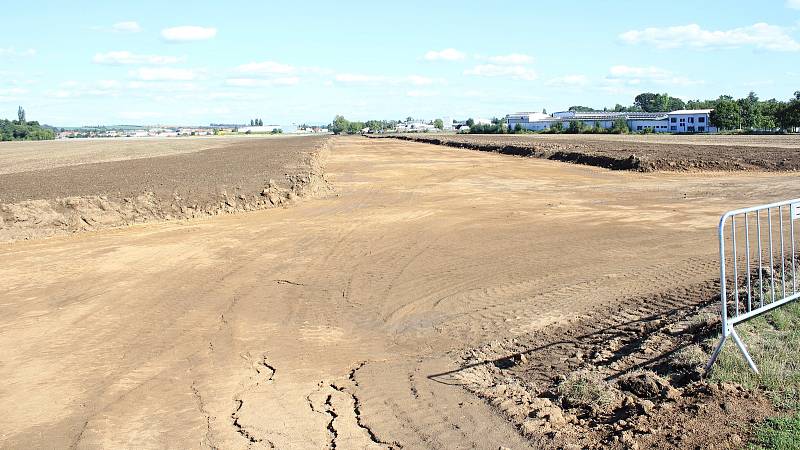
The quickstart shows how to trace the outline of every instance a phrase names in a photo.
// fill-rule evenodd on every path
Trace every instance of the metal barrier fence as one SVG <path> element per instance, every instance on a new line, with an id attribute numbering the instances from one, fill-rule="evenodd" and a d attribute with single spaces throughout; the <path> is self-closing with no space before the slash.
<path id="1" fill-rule="evenodd" d="M 721 218 L 718 229 L 720 260 L 720 286 L 722 337 L 706 367 L 708 371 L 716 360 L 727 339 L 731 337 L 755 373 L 759 372 L 747 349 L 735 329 L 735 325 L 762 314 L 799 298 L 796 268 L 800 268 L 795 251 L 795 220 L 800 219 L 800 199 L 796 199 L 726 212 Z"/>

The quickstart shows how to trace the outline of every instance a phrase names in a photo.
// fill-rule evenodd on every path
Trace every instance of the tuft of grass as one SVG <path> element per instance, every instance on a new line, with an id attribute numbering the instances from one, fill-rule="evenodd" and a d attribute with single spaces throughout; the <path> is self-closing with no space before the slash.
<path id="1" fill-rule="evenodd" d="M 800 450 L 800 413 L 795 413 L 793 416 L 769 419 L 757 427 L 755 431 L 755 443 L 749 447 L 754 450 L 777 449 L 785 449 Z"/>
<path id="2" fill-rule="evenodd" d="M 621 398 L 620 391 L 595 373 L 586 371 L 582 371 L 572 373 L 557 386 L 557 392 L 565 404 L 571 407 L 585 408 L 590 409 L 597 408 L 602 410 L 615 403 Z"/>
<path id="3" fill-rule="evenodd" d="M 699 345 L 695 344 L 694 345 L 690 345 L 679 350 L 671 356 L 670 361 L 673 367 L 693 369 L 696 368 L 703 367 L 708 360 L 708 356 Z"/>

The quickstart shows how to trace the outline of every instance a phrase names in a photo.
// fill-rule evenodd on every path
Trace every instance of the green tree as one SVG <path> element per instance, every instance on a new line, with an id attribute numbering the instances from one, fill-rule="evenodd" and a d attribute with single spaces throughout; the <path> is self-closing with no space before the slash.
<path id="1" fill-rule="evenodd" d="M 610 132 L 616 134 L 625 134 L 631 132 L 629 127 L 626 119 L 622 118 L 617 118 L 613 123 Z"/>
<path id="2" fill-rule="evenodd" d="M 800 97 L 795 92 L 795 98 L 781 106 L 777 114 L 777 122 L 781 129 L 786 130 L 791 130 L 800 127 Z"/>
<path id="3" fill-rule="evenodd" d="M 591 112 L 595 111 L 595 109 L 590 107 L 582 106 L 572 106 L 568 108 L 568 111 L 577 112 Z"/>
<path id="4" fill-rule="evenodd" d="M 466 125 L 471 128 L 475 125 L 475 123 L 474 119 L 470 118 L 468 118 L 466 122 Z"/>
<path id="5" fill-rule="evenodd" d="M 23 106 L 19 106 L 18 109 L 18 121 L 19 125 L 25 125 L 26 123 L 26 117 L 25 110 L 21 107 Z"/>
<path id="6" fill-rule="evenodd" d="M 514 127 L 514 133 L 521 133 L 523 130 L 522 126 L 520 123 L 516 123 Z"/>
<path id="7" fill-rule="evenodd" d="M 337 115 L 329 126 L 329 130 L 335 134 L 340 134 L 347 131 L 349 127 L 350 122 L 341 115 Z"/>
<path id="8" fill-rule="evenodd" d="M 755 92 L 751 91 L 747 97 L 737 100 L 737 105 L 739 106 L 741 119 L 741 126 L 748 129 L 755 128 L 758 121 L 759 108 L 758 107 L 759 100 Z"/>
<path id="9" fill-rule="evenodd" d="M 722 130 L 730 130 L 737 129 L 741 123 L 741 115 L 739 105 L 729 96 L 721 96 L 710 115 L 710 124 Z"/>
<path id="10" fill-rule="evenodd" d="M 557 122 L 552 122 L 549 127 L 549 132 L 559 133 L 563 132 L 564 129 L 563 124 L 561 121 L 555 121 Z"/>
<path id="11" fill-rule="evenodd" d="M 577 120 L 573 120 L 569 122 L 570 123 L 565 133 L 576 134 L 585 132 L 588 127 L 584 122 Z"/>
<path id="12" fill-rule="evenodd" d="M 434 127 L 440 130 L 443 130 L 444 128 L 444 123 L 442 119 L 435 119 L 434 122 Z"/>
<path id="13" fill-rule="evenodd" d="M 542 114 L 547 114 L 547 110 L 545 109 L 543 109 L 542 112 Z"/>

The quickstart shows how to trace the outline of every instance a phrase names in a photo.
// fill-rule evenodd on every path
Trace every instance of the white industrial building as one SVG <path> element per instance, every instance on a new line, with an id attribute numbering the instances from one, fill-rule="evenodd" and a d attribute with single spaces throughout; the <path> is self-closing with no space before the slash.
<path id="1" fill-rule="evenodd" d="M 588 127 L 598 126 L 603 129 L 610 129 L 617 120 L 624 119 L 632 131 L 643 131 L 649 128 L 654 132 L 667 133 L 693 133 L 716 132 L 717 128 L 709 125 L 710 108 L 701 110 L 682 110 L 670 112 L 606 112 L 602 111 L 584 112 L 576 112 L 572 111 L 558 112 L 548 115 L 543 113 L 523 112 L 510 114 L 505 116 L 510 130 L 515 130 L 518 124 L 523 130 L 542 131 L 550 129 L 555 123 L 561 123 L 563 128 L 567 129 L 571 121 L 578 121 L 583 123 Z"/>

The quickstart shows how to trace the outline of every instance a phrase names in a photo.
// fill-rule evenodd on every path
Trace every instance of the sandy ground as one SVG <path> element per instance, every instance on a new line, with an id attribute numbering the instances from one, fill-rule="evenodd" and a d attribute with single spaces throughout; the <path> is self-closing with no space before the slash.
<path id="1" fill-rule="evenodd" d="M 332 141 L 327 173 L 339 196 L 305 202 L 296 207 L 223 216 L 203 221 L 143 225 L 38 241 L 0 244 L 0 418 L 0 448 L 43 448 L 333 448 L 524 448 L 534 445 L 482 400 L 434 375 L 459 367 L 456 354 L 462 349 L 516 336 L 530 337 L 551 324 L 562 324 L 628 298 L 645 296 L 715 277 L 715 227 L 719 213 L 729 208 L 797 196 L 800 188 L 792 174 L 696 174 L 630 173 L 384 139 L 340 138 Z"/>

